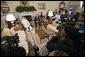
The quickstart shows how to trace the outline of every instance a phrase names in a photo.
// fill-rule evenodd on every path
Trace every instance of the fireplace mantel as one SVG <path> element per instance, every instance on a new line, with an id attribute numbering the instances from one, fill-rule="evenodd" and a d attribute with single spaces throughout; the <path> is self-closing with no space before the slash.
<path id="1" fill-rule="evenodd" d="M 34 16 L 34 12 L 20 12 L 22 13 L 18 13 L 21 20 L 22 16 L 26 16 L 31 15 L 33 17 Z"/>

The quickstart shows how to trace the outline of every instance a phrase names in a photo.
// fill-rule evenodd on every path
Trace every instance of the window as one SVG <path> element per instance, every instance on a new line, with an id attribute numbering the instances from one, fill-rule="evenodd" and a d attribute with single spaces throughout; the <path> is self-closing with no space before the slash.
<path id="1" fill-rule="evenodd" d="M 83 8 L 84 6 L 84 1 L 80 1 L 80 7 Z"/>

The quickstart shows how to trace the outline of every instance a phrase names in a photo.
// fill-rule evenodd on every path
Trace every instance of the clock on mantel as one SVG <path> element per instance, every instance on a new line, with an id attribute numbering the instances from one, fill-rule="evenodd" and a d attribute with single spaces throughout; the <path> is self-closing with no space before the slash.
<path id="1" fill-rule="evenodd" d="M 64 6 L 65 8 L 65 4 L 62 0 L 62 2 L 60 2 L 59 7 L 59 11 L 63 10 Z"/>

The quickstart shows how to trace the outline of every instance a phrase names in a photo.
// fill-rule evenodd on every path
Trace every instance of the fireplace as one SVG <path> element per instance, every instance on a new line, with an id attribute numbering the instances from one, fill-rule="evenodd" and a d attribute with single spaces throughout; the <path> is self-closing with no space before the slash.
<path id="1" fill-rule="evenodd" d="M 34 19 L 34 12 L 21 12 L 23 13 L 19 13 L 20 20 L 23 16 L 24 17 L 30 22 Z"/>

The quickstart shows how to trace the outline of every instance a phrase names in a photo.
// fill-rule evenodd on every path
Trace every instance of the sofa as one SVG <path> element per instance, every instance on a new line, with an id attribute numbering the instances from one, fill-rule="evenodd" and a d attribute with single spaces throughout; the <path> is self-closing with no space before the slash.
<path id="1" fill-rule="evenodd" d="M 48 24 L 47 26 L 47 30 L 50 30 L 54 32 L 58 32 L 57 27 L 57 25 L 58 27 L 61 22 L 59 20 L 55 20 L 51 22 L 53 23 L 52 24 Z"/>

